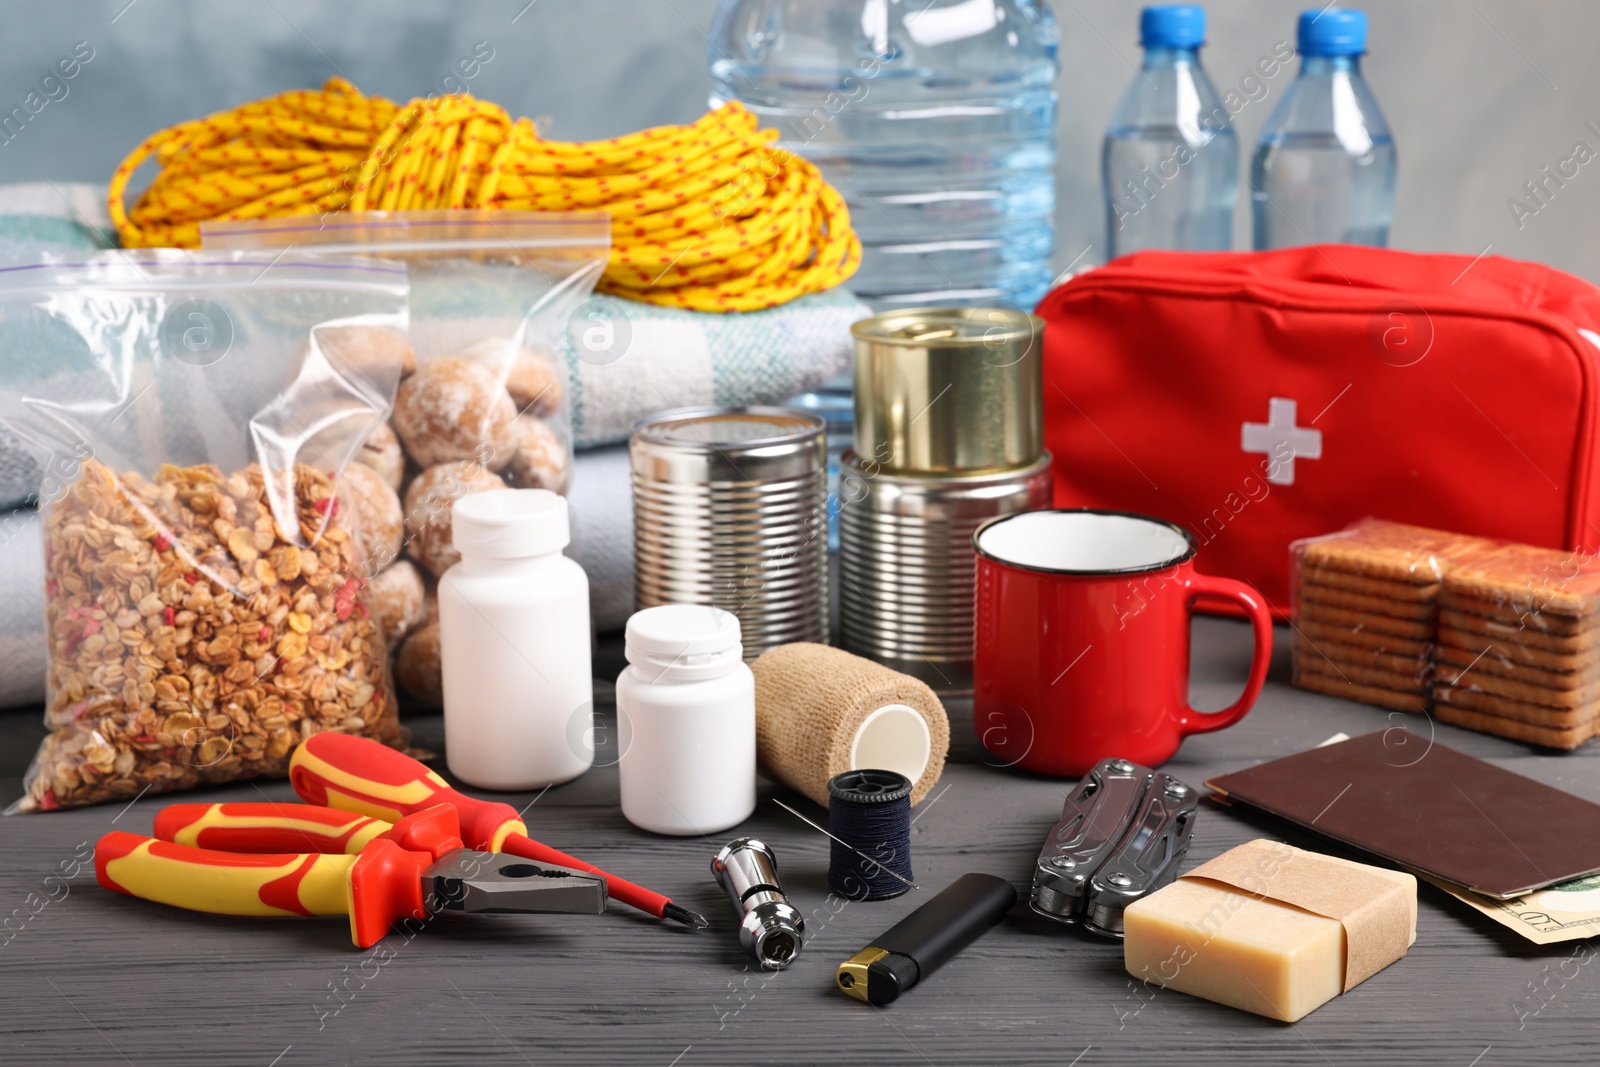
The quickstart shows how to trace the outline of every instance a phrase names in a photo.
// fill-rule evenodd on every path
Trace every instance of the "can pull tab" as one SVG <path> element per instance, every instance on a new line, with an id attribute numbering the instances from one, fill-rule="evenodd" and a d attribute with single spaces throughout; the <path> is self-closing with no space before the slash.
<path id="1" fill-rule="evenodd" d="M 912 322 L 892 331 L 889 336 L 907 340 L 923 342 L 954 339 L 962 336 L 953 326 L 944 323 L 926 322 Z"/>
<path id="2" fill-rule="evenodd" d="M 1047 838 L 1036 865 L 1031 902 L 1033 911 L 1060 922 L 1081 923 L 1086 929 L 1105 936 L 1122 937 L 1125 906 L 1174 880 L 1188 848 L 1198 807 L 1198 791 L 1170 775 L 1120 759 L 1110 758 L 1097 763 L 1068 797 L 1061 819 Z"/>

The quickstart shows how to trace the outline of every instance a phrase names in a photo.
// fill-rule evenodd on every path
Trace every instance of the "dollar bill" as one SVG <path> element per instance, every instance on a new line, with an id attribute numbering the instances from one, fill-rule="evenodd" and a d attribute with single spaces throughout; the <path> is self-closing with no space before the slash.
<path id="1" fill-rule="evenodd" d="M 1537 944 L 1551 944 L 1600 936 L 1600 875 L 1593 875 L 1554 885 L 1508 900 L 1494 899 L 1446 882 L 1419 874 L 1418 876 Z"/>

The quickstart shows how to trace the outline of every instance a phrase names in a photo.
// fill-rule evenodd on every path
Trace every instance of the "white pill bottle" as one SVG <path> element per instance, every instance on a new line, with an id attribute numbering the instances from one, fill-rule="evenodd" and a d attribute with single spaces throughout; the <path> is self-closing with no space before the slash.
<path id="1" fill-rule="evenodd" d="M 453 502 L 452 541 L 462 558 L 441 577 L 438 590 L 446 755 L 451 773 L 470 785 L 485 789 L 520 791 L 539 789 L 581 776 L 593 763 L 591 643 L 587 576 L 579 564 L 561 554 L 570 539 L 567 501 L 551 491 L 509 488 L 468 495 Z"/>
<path id="2" fill-rule="evenodd" d="M 629 664 L 616 681 L 621 808 L 628 821 L 645 830 L 668 835 L 714 834 L 738 825 L 753 813 L 756 800 L 756 740 L 754 675 L 743 662 L 740 623 L 734 615 L 711 606 L 663 605 L 636 612 L 627 623 L 625 653 Z"/>

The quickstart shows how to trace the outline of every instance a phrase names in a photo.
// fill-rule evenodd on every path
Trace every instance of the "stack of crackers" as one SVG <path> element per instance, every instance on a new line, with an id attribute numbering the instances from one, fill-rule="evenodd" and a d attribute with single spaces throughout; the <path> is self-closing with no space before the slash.
<path id="1" fill-rule="evenodd" d="M 1550 747 L 1572 749 L 1600 733 L 1600 562 L 1571 552 L 1506 544 L 1448 572 L 1444 577 L 1435 664 L 1434 712 L 1440 721 Z"/>
<path id="2" fill-rule="evenodd" d="M 1294 589 L 1294 684 L 1304 688 L 1401 711 L 1426 712 L 1430 706 L 1429 687 L 1441 592 L 1446 574 L 1457 564 L 1493 547 L 1487 540 L 1379 520 L 1366 520 L 1338 533 L 1294 544 L 1296 567 Z"/>

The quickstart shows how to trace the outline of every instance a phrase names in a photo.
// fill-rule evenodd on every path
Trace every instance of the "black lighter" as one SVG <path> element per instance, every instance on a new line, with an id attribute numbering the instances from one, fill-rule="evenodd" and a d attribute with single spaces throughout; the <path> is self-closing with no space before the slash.
<path id="1" fill-rule="evenodd" d="M 853 998 L 878 1006 L 890 1004 L 998 922 L 1013 908 L 1018 898 L 1014 886 L 1005 879 L 981 873 L 966 873 L 837 968 L 836 979 L 839 988 Z"/>

